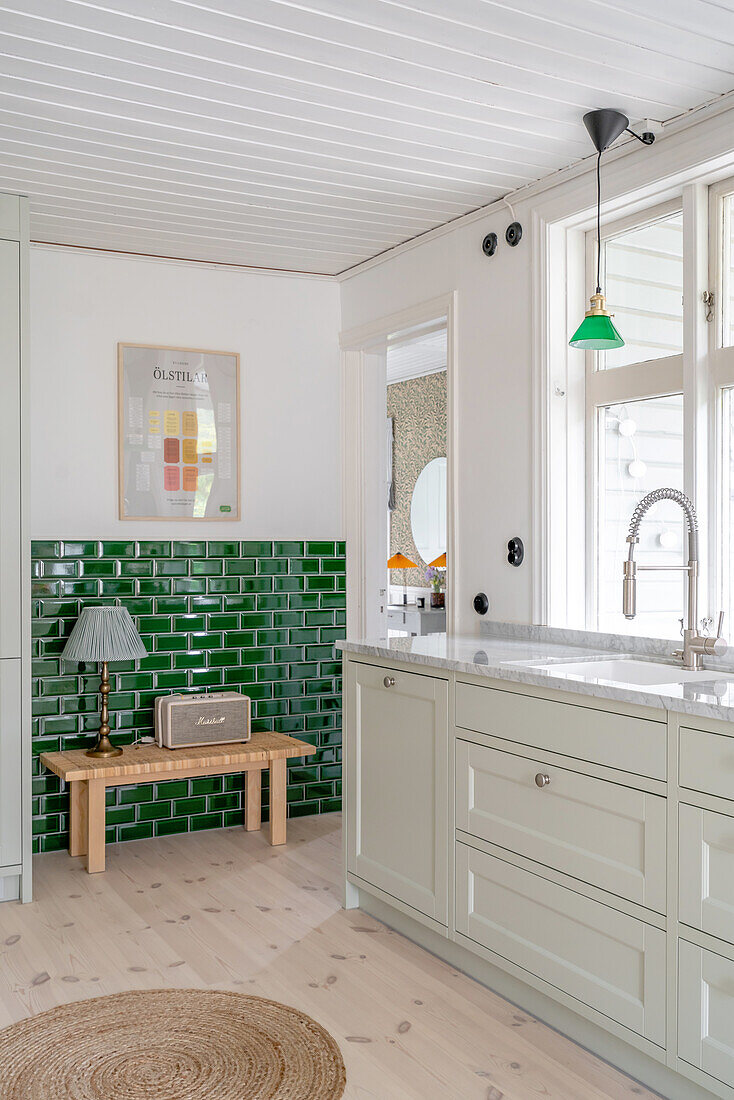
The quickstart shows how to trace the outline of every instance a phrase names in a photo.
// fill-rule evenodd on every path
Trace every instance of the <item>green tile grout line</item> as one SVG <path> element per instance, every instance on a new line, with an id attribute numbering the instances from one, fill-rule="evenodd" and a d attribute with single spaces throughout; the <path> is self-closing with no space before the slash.
<path id="1" fill-rule="evenodd" d="M 307 759 L 288 762 L 288 813 L 292 817 L 341 809 L 341 662 L 333 644 L 346 633 L 345 543 L 330 541 L 198 541 L 55 540 L 32 542 L 32 616 L 33 812 L 34 852 L 57 850 L 68 846 L 68 792 L 62 782 L 39 765 L 40 752 L 91 746 L 99 719 L 98 670 L 61 661 L 61 652 L 82 607 L 118 601 L 130 610 L 149 653 L 141 662 L 111 665 L 110 721 L 113 740 L 122 745 L 153 732 L 153 700 L 161 693 L 234 689 L 252 698 L 253 730 L 275 729 L 314 744 L 318 751 Z M 243 775 L 192 778 L 107 790 L 107 843 L 242 824 Z M 267 777 L 264 773 L 263 820 L 267 819 Z"/>

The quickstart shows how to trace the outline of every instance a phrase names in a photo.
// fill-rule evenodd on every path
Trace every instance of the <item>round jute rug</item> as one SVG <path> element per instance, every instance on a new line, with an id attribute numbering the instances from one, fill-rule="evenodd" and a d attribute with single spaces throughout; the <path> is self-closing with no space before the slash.
<path id="1" fill-rule="evenodd" d="M 0 1096 L 5 1100 L 340 1100 L 346 1085 L 345 1067 L 336 1041 L 314 1020 L 293 1008 L 261 998 L 229 992 L 173 989 L 128 992 L 61 1006 L 0 1031 Z"/>

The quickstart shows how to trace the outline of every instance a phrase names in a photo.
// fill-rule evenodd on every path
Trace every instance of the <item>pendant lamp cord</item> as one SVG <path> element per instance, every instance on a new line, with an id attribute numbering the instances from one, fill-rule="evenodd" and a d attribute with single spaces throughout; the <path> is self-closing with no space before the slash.
<path id="1" fill-rule="evenodd" d="M 600 172 L 602 151 L 600 150 L 598 154 L 596 175 L 597 173 L 597 266 L 596 293 L 601 294 L 600 274 L 601 262 L 600 227 L 601 203 L 601 176 Z"/>

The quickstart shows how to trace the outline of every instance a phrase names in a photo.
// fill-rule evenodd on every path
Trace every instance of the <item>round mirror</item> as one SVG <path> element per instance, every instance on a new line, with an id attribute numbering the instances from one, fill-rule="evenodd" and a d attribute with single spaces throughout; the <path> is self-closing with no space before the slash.
<path id="1" fill-rule="evenodd" d="M 446 527 L 447 523 L 446 490 L 446 471 L 447 461 L 445 457 L 438 457 L 427 463 L 419 475 L 413 491 L 411 503 L 411 526 L 414 543 L 420 556 L 425 563 L 429 564 L 446 551 Z"/>

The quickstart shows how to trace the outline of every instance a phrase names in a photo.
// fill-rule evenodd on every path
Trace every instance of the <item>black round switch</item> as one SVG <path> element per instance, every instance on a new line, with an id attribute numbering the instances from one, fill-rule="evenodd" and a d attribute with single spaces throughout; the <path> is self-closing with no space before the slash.
<path id="1" fill-rule="evenodd" d="M 489 609 L 489 601 L 487 595 L 482 592 L 474 596 L 473 604 L 474 610 L 481 615 L 485 615 Z"/>

